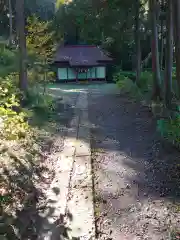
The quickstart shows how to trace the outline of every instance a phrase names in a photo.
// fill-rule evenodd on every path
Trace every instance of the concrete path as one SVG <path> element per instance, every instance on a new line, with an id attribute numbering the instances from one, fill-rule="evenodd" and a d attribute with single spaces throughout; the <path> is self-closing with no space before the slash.
<path id="1" fill-rule="evenodd" d="M 55 177 L 47 193 L 48 204 L 42 214 L 44 220 L 39 239 L 55 240 L 76 239 L 121 240 L 169 240 L 176 239 L 174 234 L 180 225 L 180 213 L 177 209 L 180 203 L 180 181 L 177 176 L 177 170 L 179 155 L 173 150 L 169 152 L 163 147 L 156 130 L 156 124 L 147 108 L 138 103 L 134 103 L 125 96 L 121 96 L 115 84 L 74 85 L 52 85 L 49 93 L 55 97 L 63 96 L 64 102 L 68 108 L 73 108 L 74 114 L 66 131 L 63 151 L 57 154 Z"/>
<path id="2" fill-rule="evenodd" d="M 87 89 L 81 89 L 79 88 L 75 89 L 69 86 L 63 88 L 59 86 L 51 86 L 50 93 L 56 97 L 63 96 L 63 102 L 74 109 L 74 115 L 65 134 L 64 146 L 63 151 L 57 154 L 57 159 L 55 169 L 55 174 L 54 179 L 47 193 L 47 204 L 45 209 L 41 212 L 41 216 L 44 220 L 39 235 L 39 239 L 55 240 L 62 239 L 85 239 L 89 240 L 95 238 L 94 215 L 92 177 L 91 161 L 90 138 L 90 131 L 88 117 L 88 110 Z M 49 209 L 53 210 L 49 213 Z"/>

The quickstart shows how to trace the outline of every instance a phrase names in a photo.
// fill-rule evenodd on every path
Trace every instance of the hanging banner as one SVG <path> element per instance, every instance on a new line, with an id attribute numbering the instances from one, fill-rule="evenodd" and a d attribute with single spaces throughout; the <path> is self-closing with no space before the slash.
<path id="1" fill-rule="evenodd" d="M 76 72 L 81 73 L 86 73 L 90 70 L 87 68 L 78 68 L 77 67 Z"/>

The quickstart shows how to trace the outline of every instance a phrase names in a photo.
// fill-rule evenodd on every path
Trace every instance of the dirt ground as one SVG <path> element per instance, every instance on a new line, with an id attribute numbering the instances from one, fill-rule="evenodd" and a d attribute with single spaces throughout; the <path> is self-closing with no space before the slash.
<path id="1" fill-rule="evenodd" d="M 89 91 L 89 116 L 92 127 L 91 131 L 92 139 L 92 156 L 94 172 L 95 207 L 97 239 L 130 240 L 140 240 L 144 239 L 149 240 L 156 240 L 179 239 L 180 237 L 177 232 L 180 225 L 180 165 L 179 153 L 173 148 L 161 141 L 159 135 L 156 130 L 156 123 L 148 109 L 137 103 L 134 103 L 126 97 L 112 91 L 112 86 L 109 91 L 101 88 Z"/>

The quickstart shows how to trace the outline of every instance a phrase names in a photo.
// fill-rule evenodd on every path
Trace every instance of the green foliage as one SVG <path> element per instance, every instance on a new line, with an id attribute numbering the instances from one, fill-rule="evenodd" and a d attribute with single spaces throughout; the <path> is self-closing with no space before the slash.
<path id="1" fill-rule="evenodd" d="M 34 15 L 30 17 L 29 16 L 27 23 L 28 23 L 27 27 L 28 33 L 27 39 L 28 61 L 29 59 L 28 79 L 30 83 L 30 84 L 41 83 L 45 84 L 45 83 L 50 81 L 54 78 L 54 74 L 50 71 L 49 64 L 54 52 L 54 45 L 53 38 L 54 34 L 51 30 L 50 25 L 51 27 L 51 22 L 45 21 L 41 21 Z"/>
<path id="2" fill-rule="evenodd" d="M 136 100 L 140 100 L 142 98 L 142 94 L 141 91 L 137 85 L 137 84 L 127 77 L 122 74 L 122 72 L 120 72 L 115 74 L 113 80 L 114 78 L 114 80 L 117 84 L 117 85 L 121 91 L 121 92 L 129 95 L 132 99 Z"/>
<path id="3" fill-rule="evenodd" d="M 31 117 L 31 124 L 41 126 L 51 119 L 54 114 L 55 107 L 56 105 L 52 97 L 45 92 L 42 87 L 41 87 L 36 84 L 33 84 L 28 90 L 25 97 L 24 102 L 26 108 L 30 110 L 32 114 Z"/>
<path id="4" fill-rule="evenodd" d="M 28 69 L 28 81 L 30 86 L 34 86 L 36 84 L 41 84 L 45 87 L 47 83 L 48 83 L 55 80 L 55 72 L 51 71 L 51 70 L 48 65 L 36 64 L 32 67 L 33 68 Z"/>
<path id="5" fill-rule="evenodd" d="M 4 65 L 4 66 L 8 65 L 13 64 L 13 63 L 15 59 L 15 54 L 13 52 L 6 48 L 1 47 L 0 50 L 0 65 Z"/>
<path id="6" fill-rule="evenodd" d="M 132 80 L 135 80 L 135 73 L 133 72 L 128 72 L 118 71 L 114 76 L 114 80 L 122 91 L 127 93 L 131 95 L 131 97 L 140 99 L 144 97 L 143 96 L 146 98 L 147 97 L 149 98 L 150 93 L 151 95 L 152 87 L 152 82 L 153 80 L 152 73 L 147 71 L 141 73 L 141 75 L 139 80 L 137 83 L 134 81 Z"/>
<path id="7" fill-rule="evenodd" d="M 15 96 L 19 96 L 20 92 L 20 91 L 17 87 L 17 83 L 18 83 L 17 79 L 17 75 L 16 74 L 13 74 L 9 75 L 4 78 L 0 78 L 0 90 L 1 88 L 0 97 L 0 102 L 1 106 L 4 102 L 7 102 L 10 95 L 12 96 L 14 94 Z"/>
<path id="8" fill-rule="evenodd" d="M 176 69 L 177 68 L 173 67 L 172 76 L 172 89 L 173 93 L 177 99 L 180 99 L 178 88 L 177 84 L 176 75 Z"/>
<path id="9" fill-rule="evenodd" d="M 135 44 L 134 39 L 134 30 L 132 26 L 134 26 L 135 11 L 135 7 L 134 0 L 125 1 L 113 0 L 103 1 L 99 0 L 95 1 L 87 0 L 84 1 L 78 0 L 71 1 L 57 0 L 57 8 L 56 15 L 53 21 L 54 30 L 60 39 L 65 36 L 65 40 L 73 44 L 75 43 L 78 36 L 78 41 L 83 43 L 99 45 L 103 46 L 111 55 L 115 59 L 116 63 L 122 65 L 123 70 L 131 70 L 132 66 L 134 51 Z M 147 20 L 147 16 L 144 15 L 146 4 L 142 1 L 140 18 L 143 25 L 145 27 Z M 142 58 L 146 57 L 149 52 L 149 42 L 142 40 Z M 145 34 L 141 33 L 143 34 L 145 39 Z"/>
<path id="10" fill-rule="evenodd" d="M 29 126 L 26 120 L 27 116 L 26 113 L 21 110 L 20 109 L 20 104 L 19 99 L 18 97 L 20 93 L 15 86 L 12 79 L 8 76 L 5 80 L 0 82 L 0 117 L 1 121 L 0 130 L 1 137 L 5 138 L 9 140 L 14 140 L 19 139 L 25 137 L 28 133 Z"/>
<path id="11" fill-rule="evenodd" d="M 6 118 L 4 119 L 3 132 L 2 134 L 6 139 L 11 140 L 15 140 L 19 139 L 24 138 L 26 137 L 28 133 L 29 127 L 28 123 L 25 121 L 26 115 L 26 114 L 22 112 L 20 113 L 19 114 L 9 108 L 4 111 L 4 108 L 0 108 L 0 115 L 1 115 Z"/>
<path id="12" fill-rule="evenodd" d="M 39 18 L 43 20 L 47 20 L 52 19 L 54 12 L 54 3 L 53 1 L 45 0 L 34 0 L 28 1 L 30 0 L 25 0 L 25 9 L 26 17 L 31 16 L 33 15 L 31 14 L 35 14 L 40 17 Z"/>
<path id="13" fill-rule="evenodd" d="M 28 73 L 28 82 L 30 86 L 36 84 L 34 83 L 38 83 L 42 81 L 43 78 L 44 80 L 44 72 L 42 72 L 40 67 L 38 68 L 37 64 L 35 69 L 35 67 L 30 69 L 29 68 L 27 75 Z"/>
<path id="14" fill-rule="evenodd" d="M 49 58 L 52 56 L 53 44 L 53 34 L 54 34 L 50 29 L 50 27 L 51 23 L 47 21 L 40 21 L 40 19 L 34 15 L 30 17 L 29 17 L 27 21 L 27 29 L 28 33 L 27 38 L 27 49 L 30 56 L 36 56 L 37 60 L 44 62 L 47 62 L 48 58 Z"/>
<path id="15" fill-rule="evenodd" d="M 42 21 L 34 15 L 29 17 L 27 23 L 28 23 L 27 28 L 28 32 L 27 39 L 28 61 L 28 76 L 29 88 L 26 94 L 23 96 L 19 90 L 18 85 L 19 78 L 18 74 L 12 73 L 17 71 L 16 63 L 18 62 L 18 55 L 16 50 L 8 49 L 6 48 L 5 43 L 1 44 L 0 51 L 0 76 L 2 77 L 0 80 L 0 116 L 2 121 L 1 133 L 2 137 L 10 140 L 13 139 L 19 139 L 27 136 L 31 130 L 30 129 L 29 120 L 40 118 L 41 123 L 47 120 L 53 111 L 54 105 L 52 98 L 45 94 L 45 84 L 54 79 L 54 73 L 49 69 L 48 62 L 52 55 L 53 49 L 53 33 L 50 29 L 50 22 Z M 20 105 L 20 98 L 23 102 L 23 106 L 26 109 L 22 109 Z M 43 83 L 44 89 L 38 87 Z"/>
<path id="16" fill-rule="evenodd" d="M 143 72 L 142 72 L 139 80 L 137 84 L 138 86 L 141 90 L 141 92 L 148 93 L 148 92 L 151 93 L 153 84 L 153 76 L 151 72 L 145 71 Z"/>
<path id="17" fill-rule="evenodd" d="M 164 138 L 171 142 L 172 143 L 176 146 L 180 148 L 180 114 L 176 114 L 176 116 L 172 118 L 165 119 L 161 119 L 157 121 L 158 130 Z"/>
<path id="18" fill-rule="evenodd" d="M 17 52 L 6 48 L 5 45 L 6 44 L 1 44 L 0 49 L 0 77 L 4 77 L 13 72 L 17 70 Z"/>
<path id="19" fill-rule="evenodd" d="M 48 71 L 47 74 L 47 79 L 50 81 L 54 81 L 56 76 L 55 72 L 52 71 Z"/>
<path id="20" fill-rule="evenodd" d="M 52 97 L 47 94 L 43 93 L 43 89 L 36 84 L 31 84 L 25 96 L 22 98 L 22 94 L 17 86 L 17 75 L 10 75 L 0 81 L 0 137 L 10 140 L 16 140 L 27 137 L 31 130 L 28 120 L 33 120 L 30 122 L 41 125 L 50 119 L 54 113 L 55 105 Z M 23 102 L 24 109 L 22 109 L 19 99 L 21 98 Z"/>
<path id="21" fill-rule="evenodd" d="M 66 1 L 67 0 L 56 0 L 56 9 L 60 8 L 60 6 L 64 4 Z"/>
<path id="22" fill-rule="evenodd" d="M 141 76 L 137 84 L 131 80 L 127 77 L 127 72 L 125 72 L 125 76 L 124 76 L 122 71 L 115 73 L 114 79 L 116 82 L 118 86 L 123 93 L 127 93 L 132 99 L 144 100 L 148 100 L 149 96 L 151 95 L 152 89 L 152 84 L 153 79 L 152 74 L 151 72 L 142 72 Z M 164 107 L 163 103 L 152 103 L 151 106 L 152 111 L 155 116 L 156 117 L 160 118 L 157 122 L 157 128 L 158 130 L 164 138 L 178 147 L 180 147 L 180 114 L 177 114 L 174 118 L 170 117 L 166 119 L 162 118 L 162 115 Z"/>
<path id="23" fill-rule="evenodd" d="M 44 111 L 52 110 L 53 108 L 53 99 L 50 95 L 44 94 L 43 93 L 42 88 L 37 86 L 37 85 L 32 86 L 34 87 L 29 88 L 26 94 L 25 99 L 26 106 L 31 109 L 36 109 L 38 110 L 42 109 Z"/>

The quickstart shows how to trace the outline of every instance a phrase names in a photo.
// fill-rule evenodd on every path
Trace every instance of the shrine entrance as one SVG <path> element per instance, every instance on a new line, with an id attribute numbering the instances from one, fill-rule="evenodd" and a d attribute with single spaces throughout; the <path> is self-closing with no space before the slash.
<path id="1" fill-rule="evenodd" d="M 53 65 L 57 67 L 57 81 L 65 82 L 76 81 L 76 82 L 81 81 L 85 82 L 86 81 L 102 81 L 106 80 L 106 65 L 112 62 L 112 58 L 111 58 L 104 53 L 102 49 L 101 50 L 98 46 L 92 45 L 65 45 L 63 46 L 59 46 L 54 60 Z"/>
<path id="2" fill-rule="evenodd" d="M 82 67 L 84 68 L 76 68 L 76 74 L 77 78 L 76 76 L 77 81 L 84 81 L 82 82 L 86 81 L 85 82 L 92 77 L 90 75 L 91 71 L 91 69 L 89 68 Z"/>

